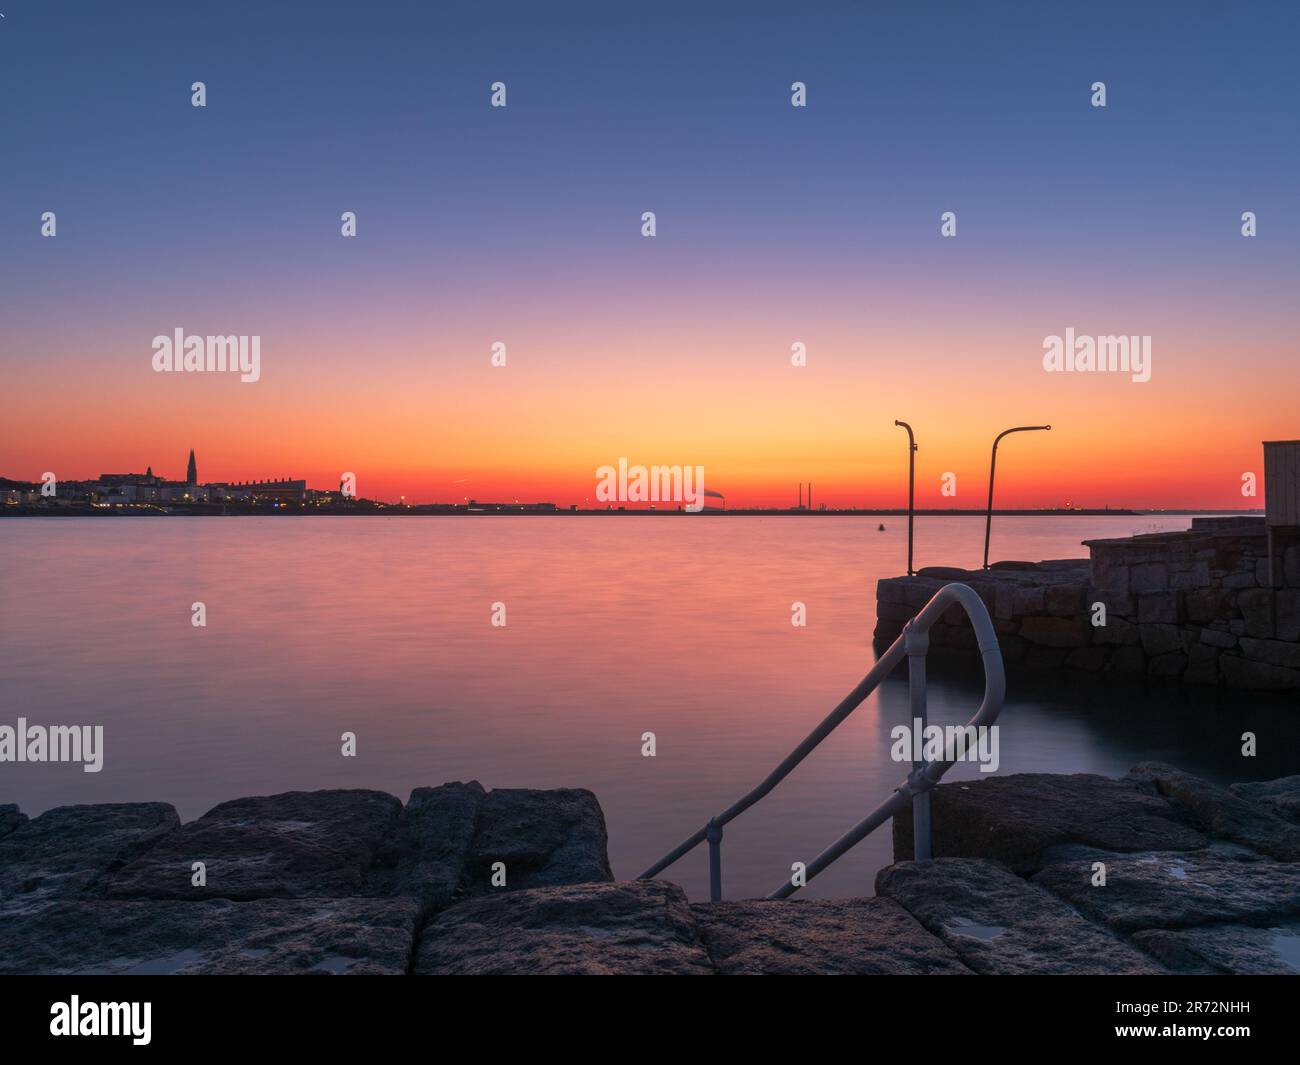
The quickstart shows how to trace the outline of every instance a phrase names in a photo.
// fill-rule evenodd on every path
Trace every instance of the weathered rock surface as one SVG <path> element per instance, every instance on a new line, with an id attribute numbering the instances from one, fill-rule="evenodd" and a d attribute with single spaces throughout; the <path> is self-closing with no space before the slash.
<path id="1" fill-rule="evenodd" d="M 367 893 L 415 898 L 425 911 L 444 908 L 458 897 L 485 793 L 477 780 L 465 784 L 458 782 L 414 790 L 400 815 L 394 837 L 384 845 L 376 860 L 379 867 L 371 873 Z"/>
<path id="2" fill-rule="evenodd" d="M 937 857 L 976 857 L 1000 860 L 1018 872 L 1028 874 L 1041 867 L 1048 847 L 1075 842 L 1107 851 L 1190 850 L 1205 847 L 1209 841 L 1178 809 L 1158 796 L 1143 793 L 1133 782 L 1122 782 L 1094 775 L 1016 774 L 1007 776 L 943 784 L 932 791 L 933 854 Z M 907 811 L 893 820 L 895 861 L 905 861 L 913 857 L 911 813 Z"/>
<path id="3" fill-rule="evenodd" d="M 539 888 L 494 894 L 464 902 L 447 910 L 426 926 L 418 948 L 415 971 L 419 974 L 706 974 L 713 970 L 684 894 L 676 885 L 654 880 Z"/>
<path id="4" fill-rule="evenodd" d="M 78 805 L 54 808 L 30 820 L 22 819 L 0 842 L 0 924 L 9 919 L 5 915 L 87 893 L 100 878 L 126 863 L 177 827 L 180 821 L 174 808 L 162 803 Z"/>
<path id="5" fill-rule="evenodd" d="M 0 809 L 0 839 L 3 839 L 27 819 L 27 815 L 18 809 L 17 805 L 12 802 L 6 802 Z"/>
<path id="6" fill-rule="evenodd" d="M 467 866 L 465 888 L 471 894 L 491 893 L 492 864 L 502 861 L 506 867 L 506 887 L 513 889 L 613 880 L 607 856 L 607 834 L 603 813 L 594 794 L 586 789 L 535 790 L 531 789 L 493 789 L 483 800 Z"/>
<path id="7" fill-rule="evenodd" d="M 275 796 L 243 798 L 220 804 L 201 817 L 170 832 L 147 852 L 105 881 L 105 892 L 111 896 L 160 899 L 338 897 L 356 894 L 385 839 L 394 833 L 402 807 L 395 797 L 378 791 L 339 790 L 283 793 Z M 206 865 L 206 886 L 193 887 L 191 867 L 195 861 Z"/>
<path id="8" fill-rule="evenodd" d="M 1277 814 L 1300 826 L 1300 774 L 1270 781 L 1238 783 L 1230 786 L 1229 791 L 1240 797 L 1267 807 Z"/>
<path id="9" fill-rule="evenodd" d="M 16 804 L 2 804 L 0 808 L 0 840 L 8 835 L 28 819 L 26 815 L 21 813 Z"/>
<path id="10" fill-rule="evenodd" d="M 59 807 L 29 821 L 14 807 L 0 807 L 0 965 L 11 972 L 405 972 L 411 967 L 416 931 L 426 916 L 465 897 L 467 884 L 481 889 L 491 860 L 507 862 L 507 891 L 536 882 L 610 878 L 603 813 L 590 791 L 503 791 L 486 794 L 477 781 L 414 790 L 405 808 L 395 797 L 376 791 L 296 792 L 224 802 L 195 821 L 181 825 L 174 809 L 161 803 Z M 206 886 L 192 886 L 193 862 L 205 863 Z"/>
<path id="11" fill-rule="evenodd" d="M 943 940 L 971 970 L 987 974 L 1131 974 L 1161 972 L 1160 966 L 1123 941 L 1084 919 L 1052 894 L 1024 880 L 996 862 L 971 859 L 941 858 L 923 862 L 904 862 L 882 870 L 877 877 L 876 892 L 900 903 L 929 931 Z"/>
<path id="12" fill-rule="evenodd" d="M 1070 860 L 1052 863 L 1032 878 L 1032 883 L 1055 893 L 1086 916 L 1121 932 L 1129 933 L 1147 929 L 1172 929 L 1212 923 L 1262 924 L 1300 913 L 1300 865 L 1255 858 L 1236 847 L 1217 846 L 1203 851 L 1114 855 L 1106 859 L 1106 885 L 1094 887 L 1090 860 Z"/>
<path id="13" fill-rule="evenodd" d="M 1137 944 L 1160 960 L 1172 971 L 1182 974 L 1300 975 L 1300 923 L 1292 922 L 1281 926 L 1259 928 L 1240 925 L 1215 925 L 1179 931 L 1156 930 L 1140 932 L 1133 937 Z"/>
<path id="14" fill-rule="evenodd" d="M 292 974 L 299 973 L 402 974 L 409 969 L 419 905 L 411 900 L 349 899 L 273 899 L 238 903 L 223 900 L 191 901 L 82 900 L 59 902 L 7 920 L 0 936 L 0 973 L 103 974 Z"/>
<path id="15" fill-rule="evenodd" d="M 968 974 L 972 973 L 949 947 L 925 930 L 906 910 L 890 899 L 877 897 L 856 899 L 779 901 L 761 900 L 699 904 L 692 906 L 701 936 L 717 972 L 726 975 L 868 974 L 876 975 Z"/>
<path id="16" fill-rule="evenodd" d="M 1203 830 L 1215 838 L 1235 843 L 1282 861 L 1300 861 L 1300 829 L 1266 807 L 1163 763 L 1145 762 L 1133 768 L 1128 777 L 1179 803 L 1195 816 Z"/>

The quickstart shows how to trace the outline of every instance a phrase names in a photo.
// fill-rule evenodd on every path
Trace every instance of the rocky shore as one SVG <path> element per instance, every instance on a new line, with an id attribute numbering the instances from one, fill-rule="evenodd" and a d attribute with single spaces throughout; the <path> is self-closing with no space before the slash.
<path id="1" fill-rule="evenodd" d="M 1025 774 L 940 785 L 932 794 L 935 860 L 921 864 L 903 860 L 878 874 L 877 891 L 898 901 L 978 973 L 1155 972 L 1202 974 L 1300 974 L 1300 776 L 1222 788 L 1161 763 L 1143 763 L 1119 781 L 1092 775 Z M 896 860 L 911 854 L 911 819 L 898 817 L 893 824 Z"/>
<path id="2" fill-rule="evenodd" d="M 406 804 L 381 791 L 343 790 L 289 793 L 229 801 L 182 825 L 173 806 L 161 803 L 86 805 L 55 808 L 29 820 L 13 806 L 0 807 L 0 972 L 207 973 L 406 973 L 414 970 L 425 927 L 438 912 L 488 893 L 611 880 L 604 817 L 595 796 L 584 790 L 492 790 L 470 781 L 414 790 Z"/>
<path id="3" fill-rule="evenodd" d="M 690 904 L 678 886 L 663 880 L 615 882 L 606 855 L 606 829 L 597 798 L 586 790 L 484 790 L 475 782 L 416 789 L 406 803 L 375 791 L 320 791 L 233 800 L 186 824 L 164 803 L 61 807 L 28 820 L 15 806 L 0 806 L 0 973 L 309 973 L 332 974 L 635 973 L 728 974 L 768 973 L 1292 973 L 1300 971 L 1300 777 L 1221 788 L 1153 762 L 1118 780 L 1092 776 L 1020 775 L 941 785 L 934 793 L 935 860 L 910 862 L 910 817 L 894 822 L 897 863 L 878 874 L 875 897 Z"/>

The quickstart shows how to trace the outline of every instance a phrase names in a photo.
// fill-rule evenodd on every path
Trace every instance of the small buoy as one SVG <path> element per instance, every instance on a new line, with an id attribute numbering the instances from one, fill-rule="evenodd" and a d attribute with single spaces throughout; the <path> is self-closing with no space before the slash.
<path id="1" fill-rule="evenodd" d="M 886 531 L 886 527 L 882 522 L 880 525 L 879 523 L 878 531 Z"/>

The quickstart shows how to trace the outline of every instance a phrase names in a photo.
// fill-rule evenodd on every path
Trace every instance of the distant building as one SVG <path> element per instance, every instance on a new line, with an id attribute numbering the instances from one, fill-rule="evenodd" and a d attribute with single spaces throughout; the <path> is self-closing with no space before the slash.
<path id="1" fill-rule="evenodd" d="M 307 489 L 305 480 L 282 479 L 274 480 L 228 483 L 225 487 L 228 493 L 236 497 L 244 493 L 256 501 L 271 501 L 300 504 L 305 501 Z"/>
<path id="2" fill-rule="evenodd" d="M 107 502 L 156 502 L 160 498 L 163 480 L 152 473 L 152 466 L 148 466 L 145 473 L 100 473 L 96 483 L 97 491 Z"/>
<path id="3" fill-rule="evenodd" d="M 198 483 L 197 478 L 197 474 L 195 452 L 191 449 L 189 455 L 187 470 L 186 483 L 190 485 L 195 485 Z"/>
<path id="4" fill-rule="evenodd" d="M 13 480 L 6 478 L 0 478 L 0 501 L 7 505 L 32 504 L 40 500 L 40 483 Z"/>
<path id="5" fill-rule="evenodd" d="M 167 502 L 208 502 L 210 495 L 209 486 L 203 486 L 192 483 L 176 481 L 168 481 L 163 483 L 160 492 L 160 498 Z"/>

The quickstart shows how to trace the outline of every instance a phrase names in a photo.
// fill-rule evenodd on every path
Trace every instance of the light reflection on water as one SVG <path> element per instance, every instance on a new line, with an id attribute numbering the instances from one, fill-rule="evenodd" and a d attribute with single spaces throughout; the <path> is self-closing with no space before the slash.
<path id="1" fill-rule="evenodd" d="M 0 765 L 0 802 L 17 801 L 29 813 L 71 802 L 169 801 L 189 820 L 225 798 L 296 789 L 372 786 L 405 797 L 413 787 L 475 777 L 487 787 L 590 787 L 606 811 L 615 874 L 632 876 L 760 780 L 856 683 L 871 665 L 875 581 L 905 566 L 905 520 L 871 518 L 561 517 L 549 518 L 243 518 L 17 519 L 0 521 L 0 667 L 4 722 L 106 725 L 106 765 L 99 775 L 60 765 Z M 1260 779 L 1300 771 L 1295 702 L 1252 695 L 1126 685 L 1075 675 L 1012 683 L 1002 719 L 1001 770 L 1121 773 L 1140 760 L 1158 757 L 1219 780 Z M 901 674 L 884 685 L 774 793 L 726 830 L 723 891 L 730 897 L 767 893 L 891 793 L 906 770 L 889 760 L 889 728 L 908 719 L 906 680 Z M 995 519 L 996 558 L 1080 557 L 1082 539 L 1188 526 L 1188 518 L 1028 518 Z M 928 518 L 918 521 L 917 564 L 973 565 L 982 550 L 983 522 L 972 518 Z M 882 828 L 809 886 L 816 896 L 870 892 L 875 870 L 890 860 L 889 832 Z M 932 665 L 930 707 L 936 723 L 965 721 L 980 701 L 980 677 Z M 707 891 L 702 849 L 669 871 L 696 898 Z M 1258 759 L 1240 758 L 1240 734 L 1249 728 L 1261 736 Z M 340 758 L 339 736 L 357 732 L 359 757 Z M 207 629 L 189 624 L 194 601 L 207 604 Z M 658 757 L 641 758 L 641 735 L 656 733 Z M 807 628 L 789 624 L 794 601 L 807 604 Z M 490 626 L 492 603 L 507 604 L 507 627 Z M 963 765 L 949 779 L 978 775 Z"/>

